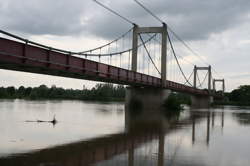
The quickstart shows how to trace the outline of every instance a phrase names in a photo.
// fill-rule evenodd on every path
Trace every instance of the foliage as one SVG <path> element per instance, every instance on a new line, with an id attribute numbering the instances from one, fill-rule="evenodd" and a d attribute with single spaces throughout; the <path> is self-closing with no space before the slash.
<path id="1" fill-rule="evenodd" d="M 182 110 L 181 102 L 178 96 L 179 96 L 179 95 L 175 93 L 171 93 L 167 99 L 164 104 L 164 109 L 165 107 L 168 112 L 178 111 Z"/>
<path id="2" fill-rule="evenodd" d="M 218 101 L 214 103 L 217 105 L 230 105 L 245 106 L 249 106 L 250 104 L 250 85 L 242 85 L 240 86 L 236 89 L 233 90 L 229 93 L 225 93 L 225 100 L 221 101 Z"/>
<path id="3" fill-rule="evenodd" d="M 230 93 L 229 98 L 230 101 L 239 102 L 246 103 L 250 103 L 250 85 L 243 85 L 238 88 L 234 90 Z"/>
<path id="4" fill-rule="evenodd" d="M 176 101 L 177 100 L 182 104 L 191 105 L 191 99 L 190 95 L 181 93 L 175 93 L 173 94 L 172 92 L 172 96 L 173 95 L 176 97 Z"/>
<path id="5" fill-rule="evenodd" d="M 31 88 L 31 87 L 26 88 L 23 86 L 18 87 L 20 88 L 11 87 L 3 88 L 5 87 L 0 87 L 0 98 L 11 98 L 30 99 L 34 100 L 39 99 L 68 99 L 89 100 L 123 100 L 125 96 L 125 87 L 120 85 L 114 86 L 116 85 L 108 84 L 97 84 L 94 88 L 90 89 L 77 90 L 69 89 L 64 89 L 59 87 L 53 86 L 50 88 L 45 85 L 41 85 L 38 87 Z"/>

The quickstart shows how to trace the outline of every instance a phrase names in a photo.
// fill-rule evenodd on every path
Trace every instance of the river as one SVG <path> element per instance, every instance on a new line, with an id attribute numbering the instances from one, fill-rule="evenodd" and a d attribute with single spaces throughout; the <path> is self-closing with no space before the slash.
<path id="1" fill-rule="evenodd" d="M 130 113 L 126 112 L 123 103 L 115 102 L 109 102 L 105 103 L 97 102 L 89 102 L 64 100 L 60 101 L 55 100 L 49 101 L 0 100 L 0 166 L 11 165 L 58 166 L 85 165 L 106 166 L 129 165 L 127 166 L 140 165 L 149 166 L 153 165 L 198 166 L 247 166 L 250 162 L 250 147 L 248 143 L 250 139 L 250 107 L 243 108 L 230 106 L 220 107 L 208 109 L 200 109 L 192 110 L 187 108 L 179 115 L 174 116 L 153 111 Z M 43 120 L 47 121 L 52 120 L 54 114 L 59 123 L 54 124 L 45 122 L 34 122 L 37 120 Z"/>

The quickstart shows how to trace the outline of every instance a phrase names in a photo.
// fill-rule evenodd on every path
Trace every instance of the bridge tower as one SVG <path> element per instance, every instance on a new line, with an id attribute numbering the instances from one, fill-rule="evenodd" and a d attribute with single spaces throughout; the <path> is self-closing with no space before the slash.
<path id="1" fill-rule="evenodd" d="M 215 94 L 216 90 L 216 82 L 221 82 L 222 84 L 222 95 L 224 95 L 225 89 L 225 80 L 223 79 L 213 79 L 213 91 Z"/>
<path id="2" fill-rule="evenodd" d="M 125 107 L 129 107 L 137 102 L 136 106 L 141 105 L 142 109 L 145 110 L 145 109 L 150 110 L 159 110 L 165 100 L 166 100 L 170 93 L 170 90 L 159 88 L 155 88 L 143 87 L 131 86 L 133 87 L 128 87 L 126 93 L 126 102 Z M 132 52 L 132 62 L 131 60 L 132 71 L 136 72 L 137 71 L 138 49 L 138 37 L 140 34 L 151 33 L 156 33 L 161 34 L 162 38 L 161 43 L 161 75 L 162 85 L 163 87 L 166 83 L 167 73 L 167 41 L 167 26 L 164 22 L 161 27 L 139 27 L 138 25 L 134 25 L 133 31 Z"/>
<path id="3" fill-rule="evenodd" d="M 213 97 L 209 95 L 211 95 L 212 93 L 211 88 L 212 76 L 211 67 L 210 65 L 207 67 L 200 67 L 194 66 L 194 78 L 193 87 L 196 88 L 197 88 L 197 72 L 200 70 L 207 70 L 208 74 L 208 89 L 207 89 L 209 93 L 210 94 L 207 96 L 195 95 L 191 95 L 191 103 L 192 101 L 191 107 L 194 108 L 209 108 L 211 104 L 213 101 Z"/>
<path id="4" fill-rule="evenodd" d="M 167 27 L 165 23 L 164 23 L 162 27 L 139 27 L 138 25 L 134 25 L 133 32 L 132 51 L 132 71 L 137 71 L 137 62 L 138 44 L 138 36 L 139 34 L 148 33 L 157 33 L 161 34 L 162 38 L 161 45 L 161 74 L 162 84 L 165 84 L 166 82 L 166 73 L 167 67 L 166 63 L 167 57 Z"/>
<path id="5" fill-rule="evenodd" d="M 200 70 L 207 70 L 208 72 L 208 90 L 210 94 L 211 92 L 211 85 L 212 79 L 211 81 L 212 76 L 211 67 L 210 65 L 207 67 L 200 67 L 194 66 L 194 80 L 193 84 L 194 88 L 197 88 L 197 72 Z"/>

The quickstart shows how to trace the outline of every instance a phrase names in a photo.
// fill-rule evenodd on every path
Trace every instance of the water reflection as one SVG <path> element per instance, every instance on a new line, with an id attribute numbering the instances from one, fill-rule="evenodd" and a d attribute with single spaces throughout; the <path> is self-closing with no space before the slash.
<path id="1" fill-rule="evenodd" d="M 95 138 L 90 140 L 73 143 L 41 150 L 36 150 L 30 153 L 26 153 L 16 156 L 9 156 L 0 160 L 0 165 L 11 165 L 15 166 L 30 165 L 36 166 L 41 165 L 73 165 L 94 165 L 92 164 L 101 165 L 112 165 L 118 162 L 120 166 L 123 163 L 130 166 L 141 164 L 143 158 L 143 162 L 150 163 L 156 162 L 158 166 L 163 166 L 165 162 L 165 136 L 179 129 L 192 123 L 192 119 L 194 112 L 180 121 L 176 120 L 176 116 L 172 117 L 167 117 L 159 111 L 147 112 L 142 111 L 135 116 L 131 116 L 131 113 L 126 113 L 125 122 L 126 131 L 118 134 L 113 134 L 108 136 Z M 149 153 L 146 155 L 145 150 L 147 145 L 153 147 L 157 147 L 153 153 L 155 155 L 152 159 L 152 161 L 149 160 L 148 155 L 153 155 Z M 119 160 L 113 159 L 120 155 Z M 196 116 L 197 121 L 201 116 Z"/>
<path id="2" fill-rule="evenodd" d="M 0 165 L 3 166 L 7 165 L 20 166 L 24 165 L 41 166 L 86 166 L 90 165 L 101 166 L 157 166 L 173 165 L 178 166 L 211 166 L 215 165 L 228 166 L 241 166 L 247 165 L 250 161 L 248 155 L 250 151 L 246 144 L 250 137 L 247 132 L 250 128 L 242 128 L 238 121 L 244 118 L 249 120 L 249 113 L 237 113 L 227 109 L 220 108 L 218 109 L 185 111 L 174 116 L 156 110 L 146 111 L 142 110 L 134 114 L 130 110 L 125 112 L 124 131 L 114 134 L 100 136 L 81 141 L 48 148 L 31 152 L 16 156 L 11 156 L 0 159 Z M 122 111 L 110 111 L 108 105 L 101 105 L 96 107 L 97 115 L 106 116 L 115 114 Z M 231 153 L 233 149 L 235 153 Z"/>
<path id="3" fill-rule="evenodd" d="M 234 118 L 235 117 L 239 124 L 244 125 L 250 125 L 250 114 L 248 113 L 233 113 Z"/>

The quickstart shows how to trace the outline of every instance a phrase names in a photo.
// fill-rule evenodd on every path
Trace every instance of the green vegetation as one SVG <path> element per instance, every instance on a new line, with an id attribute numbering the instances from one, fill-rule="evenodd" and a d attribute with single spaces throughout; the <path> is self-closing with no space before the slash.
<path id="1" fill-rule="evenodd" d="M 215 104 L 222 105 L 229 105 L 246 106 L 250 106 L 250 85 L 242 85 L 236 89 L 232 90 L 233 91 L 229 93 L 225 93 L 226 99 L 226 100 L 219 102 L 215 102 Z"/>
<path id="2" fill-rule="evenodd" d="M 190 95 L 181 93 L 172 93 L 171 95 L 175 97 L 177 101 L 178 100 L 181 104 L 191 105 L 191 99 Z"/>
<path id="3" fill-rule="evenodd" d="M 15 87 L 11 87 L 3 88 L 5 87 L 0 87 L 0 98 L 5 99 L 29 99 L 33 100 L 40 99 L 67 99 L 88 100 L 110 101 L 119 101 L 124 100 L 125 94 L 125 87 L 120 85 L 114 86 L 116 85 L 110 84 L 97 84 L 94 88 L 90 89 L 77 90 L 69 89 L 65 89 L 54 86 L 53 85 L 50 89 L 45 85 L 41 85 L 38 87 L 30 88 L 32 87 L 25 88 L 24 86 L 20 86 L 17 90 Z"/>
<path id="4" fill-rule="evenodd" d="M 163 110 L 162 110 L 166 117 L 166 118 L 171 119 L 179 120 L 178 119 L 179 117 L 181 112 L 183 109 L 182 105 L 180 104 L 186 104 L 187 100 L 186 96 L 184 94 L 178 93 L 171 93 L 170 95 L 165 102 L 163 106 Z M 185 98 L 186 100 L 186 101 L 184 100 Z"/>
<path id="5" fill-rule="evenodd" d="M 180 99 L 180 94 L 175 93 L 171 93 L 167 99 L 164 104 L 164 108 L 169 112 L 169 111 L 172 112 L 177 112 L 183 109 L 181 105 L 182 103 L 182 101 Z"/>
<path id="6" fill-rule="evenodd" d="M 228 95 L 229 101 L 231 101 L 243 104 L 250 105 L 250 85 L 243 85 L 238 88 L 234 90 Z"/>

